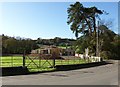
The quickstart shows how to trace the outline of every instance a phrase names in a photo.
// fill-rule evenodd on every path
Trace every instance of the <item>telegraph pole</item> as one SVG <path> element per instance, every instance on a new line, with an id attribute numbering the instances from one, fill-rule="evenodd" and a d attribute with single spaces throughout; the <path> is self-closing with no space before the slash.
<path id="1" fill-rule="evenodd" d="M 97 35 L 96 40 L 96 56 L 99 56 L 99 39 L 98 41 L 99 37 L 98 39 L 99 32 L 98 28 L 99 26 L 99 22 L 98 20 L 96 31 Z"/>

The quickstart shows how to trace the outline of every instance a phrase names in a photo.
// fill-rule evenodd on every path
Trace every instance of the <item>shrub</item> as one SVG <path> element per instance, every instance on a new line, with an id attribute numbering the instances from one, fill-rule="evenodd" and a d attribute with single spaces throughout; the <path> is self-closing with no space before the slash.
<path id="1" fill-rule="evenodd" d="M 110 59 L 111 57 L 112 56 L 110 51 L 103 51 L 100 53 L 100 57 L 106 59 Z"/>

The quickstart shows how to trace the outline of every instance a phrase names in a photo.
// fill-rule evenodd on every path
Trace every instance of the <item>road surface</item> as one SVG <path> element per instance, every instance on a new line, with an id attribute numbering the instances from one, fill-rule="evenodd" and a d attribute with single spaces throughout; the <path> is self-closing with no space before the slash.
<path id="1" fill-rule="evenodd" d="M 113 64 L 109 64 L 95 67 L 83 69 L 72 70 L 68 71 L 61 71 L 55 72 L 43 73 L 28 75 L 11 76 L 1 77 L 2 79 L 2 85 L 118 85 L 118 61 L 114 61 L 114 63 Z"/>

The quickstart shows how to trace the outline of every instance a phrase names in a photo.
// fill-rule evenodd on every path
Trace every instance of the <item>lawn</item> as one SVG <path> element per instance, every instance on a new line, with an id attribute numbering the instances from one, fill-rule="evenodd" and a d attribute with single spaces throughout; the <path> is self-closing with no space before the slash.
<path id="1" fill-rule="evenodd" d="M 47 70 L 53 70 L 54 69 L 53 66 L 53 62 L 54 64 L 53 60 L 48 60 L 38 59 L 34 59 L 32 63 L 32 59 L 31 61 L 28 57 L 26 57 L 25 64 L 25 66 L 27 66 L 30 72 L 31 71 L 47 71 L 45 70 L 49 71 Z M 1 57 L 1 67 L 10 67 L 19 66 L 23 66 L 23 57 L 21 56 L 4 56 L 6 57 Z M 66 65 L 73 64 L 77 64 L 88 63 L 86 61 L 79 58 L 77 59 L 69 59 L 61 60 L 59 59 L 55 60 L 55 65 Z"/>

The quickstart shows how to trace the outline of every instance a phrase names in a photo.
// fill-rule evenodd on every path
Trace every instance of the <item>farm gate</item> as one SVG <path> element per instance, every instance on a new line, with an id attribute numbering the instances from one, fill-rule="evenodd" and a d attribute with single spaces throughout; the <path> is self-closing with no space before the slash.
<path id="1" fill-rule="evenodd" d="M 31 71 L 46 71 L 54 69 L 55 65 L 55 58 L 53 59 L 50 58 L 54 56 L 51 54 L 31 54 L 29 55 L 24 55 L 23 58 L 23 66 L 25 66 Z"/>

